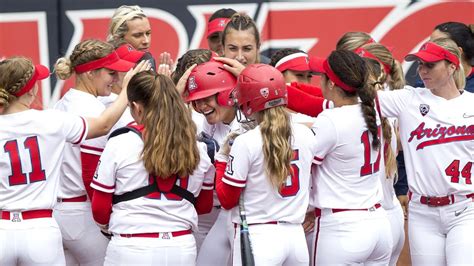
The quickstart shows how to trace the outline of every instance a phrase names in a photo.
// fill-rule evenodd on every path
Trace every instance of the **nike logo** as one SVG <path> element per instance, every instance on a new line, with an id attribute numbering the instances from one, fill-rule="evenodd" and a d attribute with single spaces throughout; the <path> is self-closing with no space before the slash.
<path id="1" fill-rule="evenodd" d="M 467 205 L 465 208 L 459 211 L 455 211 L 455 213 L 454 213 L 456 217 L 463 213 L 467 208 Z"/>
<path id="2" fill-rule="evenodd" d="M 463 118 L 469 118 L 474 117 L 474 114 L 470 114 L 464 113 L 463 116 Z"/>

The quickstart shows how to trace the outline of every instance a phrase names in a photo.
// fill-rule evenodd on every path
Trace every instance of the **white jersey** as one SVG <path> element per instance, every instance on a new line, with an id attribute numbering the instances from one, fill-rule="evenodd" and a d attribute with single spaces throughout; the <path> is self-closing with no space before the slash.
<path id="1" fill-rule="evenodd" d="M 313 186 L 314 192 L 311 196 L 311 205 L 318 208 L 335 208 L 350 209 L 369 208 L 382 201 L 382 191 L 380 179 L 381 167 L 381 149 L 376 150 L 371 147 L 372 135 L 368 130 L 361 109 L 361 104 L 349 105 L 323 111 L 316 119 L 313 128 L 317 144 L 315 162 L 318 166 L 313 179 Z M 380 125 L 380 120 L 377 114 L 377 125 Z"/>
<path id="2" fill-rule="evenodd" d="M 103 136 L 101 137 L 87 140 L 81 143 L 81 145 L 74 145 L 70 144 L 66 145 L 64 152 L 64 157 L 61 169 L 61 175 L 60 190 L 58 196 L 60 198 L 71 198 L 86 195 L 86 191 L 82 179 L 82 170 L 80 154 L 82 152 L 91 154 L 100 155 L 104 148 L 107 140 L 107 136 Z M 55 105 L 54 108 L 62 111 L 87 117 L 99 117 L 106 107 L 94 96 L 88 93 L 71 88 Z"/>
<path id="3" fill-rule="evenodd" d="M 210 136 L 215 140 L 216 140 L 219 145 L 222 146 L 224 141 L 227 136 L 231 131 L 235 131 L 241 129 L 240 124 L 237 120 L 237 118 L 233 118 L 235 119 L 229 124 L 226 124 L 221 122 L 214 124 L 209 124 L 204 118 L 203 123 L 203 132 L 204 132 Z"/>
<path id="4" fill-rule="evenodd" d="M 190 107 L 193 122 L 195 123 L 197 130 L 197 134 L 198 134 L 203 131 L 203 125 L 205 120 L 206 120 L 203 114 L 200 113 L 195 111 L 193 108 L 188 106 L 189 109 Z"/>
<path id="5" fill-rule="evenodd" d="M 0 115 L 0 123 L 1 127 L 0 136 L 0 179 L 0 210 L 19 211 L 41 209 L 52 209 L 55 203 L 58 190 L 61 163 L 63 156 L 63 150 L 67 142 L 77 144 L 82 142 L 87 135 L 87 125 L 85 120 L 80 117 L 53 110 L 40 111 L 34 110 L 29 110 L 12 114 Z"/>
<path id="6" fill-rule="evenodd" d="M 428 196 L 442 196 L 452 194 L 466 195 L 474 192 L 474 187 L 472 183 L 472 165 L 474 161 L 474 94 L 465 93 L 453 99 L 449 100 L 434 95 L 429 89 L 406 86 L 406 89 L 388 92 L 378 92 L 382 115 L 388 117 L 398 117 L 401 143 L 403 148 L 408 182 L 410 190 L 418 194 Z"/>
<path id="7" fill-rule="evenodd" d="M 246 216 L 248 223 L 262 223 L 274 221 L 278 221 L 298 224 L 303 222 L 308 205 L 309 198 L 310 176 L 310 171 L 312 163 L 315 145 L 314 135 L 309 128 L 303 125 L 292 122 L 292 148 L 294 152 L 294 159 L 292 162 L 293 175 L 289 176 L 285 187 L 279 192 L 272 184 L 265 172 L 266 168 L 262 149 L 263 143 L 261 132 L 259 126 L 237 137 L 232 146 L 223 181 L 232 186 L 244 188 L 243 194 Z M 234 223 L 241 223 L 238 207 L 234 207 L 231 212 L 231 218 Z"/>
<path id="8" fill-rule="evenodd" d="M 290 113 L 292 121 L 296 123 L 307 124 L 305 123 L 313 124 L 315 120 L 315 118 L 301 113 Z"/>
<path id="9" fill-rule="evenodd" d="M 129 107 L 127 107 L 122 115 L 115 125 L 114 125 L 110 131 L 111 132 L 112 132 L 117 129 L 120 128 L 124 127 L 134 122 L 134 118 L 132 117 L 131 112 Z M 108 96 L 101 96 L 97 97 L 98 100 L 102 103 L 103 103 L 106 108 L 108 108 L 111 104 L 117 100 L 118 96 L 117 94 L 113 93 L 112 93 Z"/>
<path id="10" fill-rule="evenodd" d="M 185 199 L 177 199 L 175 194 L 163 194 L 153 193 L 152 195 L 118 203 L 113 206 L 109 226 L 110 231 L 117 234 L 122 234 L 158 232 L 169 232 L 190 229 L 197 230 L 197 213 L 194 206 Z M 149 185 L 149 174 L 144 167 L 142 159 L 143 141 L 135 132 L 129 132 L 110 139 L 101 157 L 96 173 L 92 182 L 91 187 L 97 190 L 118 195 Z M 192 193 L 197 197 L 201 190 L 212 190 L 213 186 L 215 171 L 207 154 L 205 145 L 198 142 L 200 162 L 192 175 L 179 181 L 180 185 Z"/>

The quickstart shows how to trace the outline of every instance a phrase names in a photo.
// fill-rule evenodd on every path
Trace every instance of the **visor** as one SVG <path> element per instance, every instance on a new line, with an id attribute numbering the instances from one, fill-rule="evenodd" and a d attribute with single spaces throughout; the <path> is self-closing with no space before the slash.
<path id="1" fill-rule="evenodd" d="M 330 67 L 328 62 L 327 59 L 326 59 L 314 57 L 310 59 L 310 65 L 311 71 L 319 73 L 323 73 L 333 82 L 339 87 L 344 90 L 348 92 L 352 93 L 356 92 L 356 88 L 354 88 L 346 84 L 334 73 Z"/>
<path id="2" fill-rule="evenodd" d="M 77 65 L 74 69 L 77 74 L 80 74 L 85 72 L 102 68 L 106 68 L 120 72 L 125 72 L 131 69 L 135 65 L 132 63 L 121 59 L 115 51 L 102 58 L 88 62 L 83 64 Z"/>
<path id="3" fill-rule="evenodd" d="M 19 97 L 23 95 L 32 89 L 38 80 L 42 80 L 47 78 L 50 74 L 49 70 L 46 66 L 42 65 L 35 65 L 33 74 L 29 81 L 17 92 L 13 94 L 14 96 Z"/>
<path id="4" fill-rule="evenodd" d="M 384 68 L 385 74 L 390 74 L 391 72 L 391 66 L 382 62 L 381 60 L 371 53 L 365 49 L 363 48 L 359 48 L 353 51 L 361 57 L 366 58 L 370 58 L 375 60 Z"/>
<path id="5" fill-rule="evenodd" d="M 432 42 L 427 42 L 421 46 L 418 52 L 411 54 L 407 55 L 405 58 L 406 61 L 413 61 L 419 59 L 423 60 L 425 62 L 437 62 L 442 60 L 446 60 L 456 65 L 456 68 L 460 68 L 459 67 L 460 62 L 458 57 L 442 47 Z"/>
<path id="6" fill-rule="evenodd" d="M 119 57 L 119 58 L 135 64 L 142 58 L 145 53 L 146 52 L 139 51 L 135 49 L 130 45 L 129 44 L 125 44 L 123 45 L 122 45 L 115 50 Z"/>
<path id="7" fill-rule="evenodd" d="M 222 32 L 227 24 L 230 20 L 229 18 L 216 18 L 208 23 L 207 35 L 207 38 L 211 35 L 216 32 Z"/>
<path id="8" fill-rule="evenodd" d="M 303 53 L 295 53 L 289 55 L 282 58 L 276 63 L 275 68 L 279 70 L 281 72 L 283 72 L 287 70 L 300 71 L 308 71 L 310 70 L 309 63 L 309 59 L 307 54 Z"/>

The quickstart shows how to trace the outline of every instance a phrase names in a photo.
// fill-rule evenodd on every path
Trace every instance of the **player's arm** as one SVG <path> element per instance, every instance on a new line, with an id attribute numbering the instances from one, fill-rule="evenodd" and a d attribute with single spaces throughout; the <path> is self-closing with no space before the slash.
<path id="1" fill-rule="evenodd" d="M 225 174 L 225 170 L 228 163 L 215 160 L 216 174 L 216 192 L 221 205 L 224 209 L 229 210 L 237 206 L 239 202 L 239 198 L 242 191 L 242 187 L 237 187 L 223 182 L 222 180 Z"/>
<path id="2" fill-rule="evenodd" d="M 320 87 L 314 86 L 313 85 L 299 82 L 290 82 L 292 83 L 288 86 L 291 86 L 300 90 L 310 95 L 318 97 L 323 97 L 323 95 Z"/>
<path id="3" fill-rule="evenodd" d="M 88 195 L 90 200 L 92 200 L 93 196 L 93 190 L 90 185 L 93 179 L 94 174 L 96 170 L 100 157 L 99 155 L 87 153 L 81 151 L 81 159 L 82 177 L 85 188 Z"/>
<path id="4" fill-rule="evenodd" d="M 215 170 L 208 156 L 206 156 L 204 145 L 205 145 L 201 143 L 200 156 L 200 165 L 203 165 L 202 168 L 206 169 L 201 189 L 199 194 L 194 205 L 196 210 L 198 214 L 204 214 L 212 212 L 213 202 L 213 196 L 214 184 Z"/>
<path id="5" fill-rule="evenodd" d="M 329 109 L 334 107 L 333 101 L 329 101 L 321 97 L 314 96 L 303 91 L 297 88 L 287 84 L 288 102 L 288 108 L 294 111 L 314 117 L 318 116 L 320 113 L 326 109 Z"/>
<path id="6" fill-rule="evenodd" d="M 86 118 L 89 128 L 86 139 L 96 138 L 107 134 L 113 126 L 119 119 L 125 110 L 128 102 L 127 97 L 127 87 L 130 80 L 136 73 L 150 69 L 150 63 L 147 61 L 142 61 L 133 69 L 128 72 L 124 78 L 121 92 L 117 98 L 99 117 L 93 118 L 90 117 Z"/>
<path id="7" fill-rule="evenodd" d="M 92 211 L 93 217 L 96 223 L 100 225 L 105 225 L 109 224 L 110 218 L 110 216 L 112 212 L 112 205 L 113 193 L 109 193 L 102 191 L 98 190 L 94 190 L 94 195 L 92 198 Z"/>

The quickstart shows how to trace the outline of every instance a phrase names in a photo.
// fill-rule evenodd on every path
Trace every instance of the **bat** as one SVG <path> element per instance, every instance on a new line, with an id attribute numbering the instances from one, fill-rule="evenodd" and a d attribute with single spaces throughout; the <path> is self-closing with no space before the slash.
<path id="1" fill-rule="evenodd" d="M 245 210 L 244 205 L 243 193 L 242 193 L 239 200 L 239 212 L 241 220 L 240 231 L 241 256 L 242 265 L 245 266 L 254 266 L 255 264 L 254 258 L 252 250 L 251 243 L 249 236 L 248 225 L 246 218 L 246 214 Z"/>

